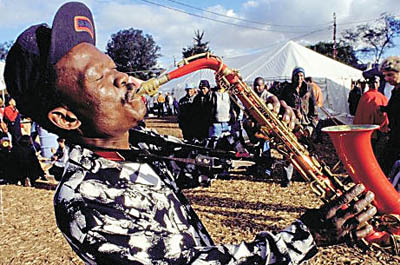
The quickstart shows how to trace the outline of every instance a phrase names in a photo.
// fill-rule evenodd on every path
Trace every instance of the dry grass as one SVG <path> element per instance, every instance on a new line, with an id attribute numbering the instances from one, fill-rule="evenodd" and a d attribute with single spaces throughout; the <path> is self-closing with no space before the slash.
<path id="1" fill-rule="evenodd" d="M 296 182 L 288 188 L 282 188 L 273 180 L 266 180 L 240 176 L 229 180 L 216 180 L 210 187 L 186 190 L 185 193 L 216 243 L 237 243 L 243 240 L 252 240 L 256 233 L 264 230 L 277 231 L 285 227 L 308 208 L 316 207 L 321 204 L 320 200 L 312 193 L 305 183 Z M 52 202 L 54 191 L 49 190 L 9 185 L 0 187 L 2 192 L 2 202 L 4 222 L 0 222 L 0 264 L 84 264 L 73 252 L 56 227 Z M 400 264 L 400 260 L 385 253 L 381 254 L 377 257 L 378 252 L 370 251 L 364 252 L 357 248 L 353 248 L 342 245 L 333 247 L 320 248 L 319 253 L 307 264 Z M 160 120 L 151 118 L 147 120 L 147 125 L 164 134 L 169 134 L 179 137 L 180 133 L 176 123 L 171 120 Z M 318 147 L 320 151 L 331 146 Z"/>

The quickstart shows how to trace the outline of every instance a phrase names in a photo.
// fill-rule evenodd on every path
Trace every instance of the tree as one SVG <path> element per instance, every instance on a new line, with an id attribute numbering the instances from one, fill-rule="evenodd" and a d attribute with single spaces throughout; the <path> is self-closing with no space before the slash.
<path id="1" fill-rule="evenodd" d="M 200 32 L 201 31 L 197 30 L 195 32 L 195 37 L 193 38 L 194 42 L 194 45 L 191 47 L 187 47 L 182 49 L 183 58 L 187 58 L 194 55 L 207 52 L 211 52 L 208 46 L 208 43 L 210 42 L 202 42 L 203 40 L 204 35 L 204 31 Z"/>
<path id="2" fill-rule="evenodd" d="M 161 48 L 156 44 L 151 35 L 145 34 L 140 30 L 131 28 L 126 30 L 122 30 L 111 36 L 111 40 L 107 42 L 106 52 L 115 62 L 119 71 L 129 73 L 139 78 L 148 79 L 151 74 L 151 69 L 157 64 L 157 60 L 160 56 L 159 52 Z"/>
<path id="3" fill-rule="evenodd" d="M 5 41 L 7 42 L 0 43 L 0 60 L 5 60 L 9 50 L 11 47 L 13 43 L 13 41 Z"/>
<path id="4" fill-rule="evenodd" d="M 342 33 L 343 38 L 350 43 L 354 47 L 358 47 L 355 52 L 360 53 L 360 56 L 367 58 L 373 56 L 375 64 L 379 62 L 383 54 L 386 50 L 395 46 L 394 39 L 400 35 L 400 19 L 394 16 L 383 13 L 374 23 L 370 24 L 371 23 L 363 24 L 358 26 L 354 29 L 350 29 L 346 30 Z"/>
<path id="5" fill-rule="evenodd" d="M 358 67 L 358 60 L 355 52 L 352 46 L 348 44 L 343 41 L 339 41 L 336 46 L 336 60 L 354 67 Z M 317 44 L 308 46 L 307 47 L 319 53 L 329 57 L 333 58 L 333 42 L 318 42 Z"/>

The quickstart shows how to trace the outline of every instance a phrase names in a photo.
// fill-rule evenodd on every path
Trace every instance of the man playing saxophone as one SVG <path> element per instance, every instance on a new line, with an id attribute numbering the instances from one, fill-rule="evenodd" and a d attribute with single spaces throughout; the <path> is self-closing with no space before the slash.
<path id="1" fill-rule="evenodd" d="M 9 52 L 6 62 L 5 79 L 10 93 L 21 104 L 20 111 L 29 116 L 44 127 L 67 139 L 70 149 L 69 161 L 57 190 L 54 201 L 57 225 L 75 252 L 88 264 L 299 264 L 311 258 L 317 251 L 316 246 L 321 243 L 333 244 L 346 241 L 356 240 L 367 235 L 371 230 L 370 225 L 359 227 L 376 213 L 375 207 L 369 206 L 375 196 L 370 192 L 364 193 L 357 202 L 352 201 L 364 191 L 363 185 L 357 185 L 340 197 L 317 210 L 309 210 L 291 225 L 278 233 L 263 232 L 257 235 L 254 241 L 237 244 L 216 245 L 176 184 L 173 175 L 164 161 L 153 159 L 144 159 L 154 146 L 141 143 L 130 147 L 127 131 L 144 118 L 146 107 L 136 92 L 142 82 L 116 70 L 114 62 L 106 55 L 95 47 L 95 29 L 91 11 L 82 3 L 70 2 L 63 5 L 56 14 L 51 29 L 44 24 L 32 26 L 20 35 Z M 279 112 L 279 103 L 275 101 L 274 108 Z M 292 119 L 283 114 L 284 121 Z"/>

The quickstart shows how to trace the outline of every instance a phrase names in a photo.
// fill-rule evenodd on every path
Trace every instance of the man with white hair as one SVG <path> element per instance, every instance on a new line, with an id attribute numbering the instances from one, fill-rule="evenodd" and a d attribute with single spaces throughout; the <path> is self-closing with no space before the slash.
<path id="1" fill-rule="evenodd" d="M 400 56 L 391 56 L 384 60 L 380 66 L 380 70 L 383 74 L 385 79 L 390 85 L 394 86 L 390 99 L 387 106 L 381 106 L 381 111 L 386 112 L 388 116 L 389 122 L 389 138 L 388 142 L 385 147 L 383 154 L 382 164 L 383 170 L 387 176 L 396 160 L 399 159 L 400 153 L 400 86 Z"/>

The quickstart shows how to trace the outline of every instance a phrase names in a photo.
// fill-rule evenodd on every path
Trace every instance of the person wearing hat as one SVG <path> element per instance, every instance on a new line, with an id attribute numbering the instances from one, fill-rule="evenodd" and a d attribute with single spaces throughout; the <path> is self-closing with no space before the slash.
<path id="1" fill-rule="evenodd" d="M 210 112 L 211 108 L 210 103 L 210 85 L 208 80 L 201 80 L 199 83 L 199 93 L 195 97 L 193 103 L 194 114 L 195 116 L 193 117 L 196 122 L 195 138 L 201 140 L 207 138 L 209 133 L 209 129 L 211 117 L 210 118 L 211 113 Z"/>
<path id="2" fill-rule="evenodd" d="M 194 83 L 186 83 L 185 86 L 186 95 L 179 100 L 178 122 L 179 126 L 182 131 L 183 139 L 191 141 L 195 137 L 196 133 L 196 122 L 194 118 L 194 114 L 193 101 L 195 97 L 196 93 L 196 89 Z"/>
<path id="3" fill-rule="evenodd" d="M 287 86 L 283 89 L 281 94 L 280 99 L 285 101 L 295 112 L 300 124 L 304 128 L 304 132 L 308 132 L 309 135 L 311 135 L 318 122 L 318 118 L 317 111 L 315 106 L 311 88 L 308 87 L 305 81 L 305 70 L 301 67 L 295 67 L 292 72 L 291 84 Z"/>
<path id="4" fill-rule="evenodd" d="M 175 181 L 175 176 L 164 159 L 149 156 L 157 147 L 156 141 L 130 144 L 128 131 L 139 123 L 145 115 L 146 108 L 141 98 L 136 93 L 141 81 L 117 70 L 111 58 L 95 47 L 95 28 L 91 12 L 83 3 L 67 2 L 57 11 L 51 29 L 43 24 L 30 27 L 21 34 L 10 49 L 5 66 L 5 80 L 10 93 L 21 104 L 20 111 L 51 131 L 66 139 L 70 149 L 68 163 L 54 197 L 55 213 L 57 225 L 72 248 L 86 264 L 258 264 L 274 263 L 299 264 L 311 258 L 317 252 L 316 245 L 323 242 L 330 244 L 358 239 L 371 231 L 371 225 L 361 227 L 357 224 L 366 223 L 375 213 L 377 209 L 369 207 L 374 197 L 373 193 L 367 191 L 356 203 L 351 201 L 365 190 L 360 183 L 339 198 L 315 210 L 309 210 L 286 229 L 276 233 L 265 232 L 258 234 L 255 240 L 238 244 L 215 244 Z M 349 205 L 345 210 L 342 205 Z"/>
<path id="5" fill-rule="evenodd" d="M 391 96 L 386 106 L 381 106 L 380 109 L 383 112 L 387 114 L 389 121 L 389 137 L 388 141 L 385 146 L 383 152 L 382 163 L 382 169 L 387 176 L 396 160 L 400 159 L 400 90 L 400 56 L 390 56 L 384 60 L 380 66 L 380 70 L 382 73 L 386 82 L 395 87 L 391 91 Z"/>
<path id="6" fill-rule="evenodd" d="M 369 78 L 367 83 L 369 88 L 369 90 L 362 95 L 359 101 L 353 122 L 353 124 L 373 124 L 380 125 L 379 131 L 374 131 L 371 138 L 371 143 L 378 161 L 380 160 L 380 155 L 377 153 L 376 144 L 379 138 L 382 137 L 382 133 L 386 133 L 388 130 L 388 119 L 386 113 L 382 113 L 380 110 L 380 106 L 386 106 L 388 102 L 386 96 L 379 92 L 378 89 L 380 85 L 380 80 L 379 76 L 373 76 Z"/>
<path id="7" fill-rule="evenodd" d="M 348 100 L 349 108 L 349 112 L 351 115 L 355 115 L 357 110 L 358 104 L 361 97 L 364 92 L 365 82 L 361 80 L 358 80 L 358 81 L 352 84 L 352 87 L 349 93 Z"/>

